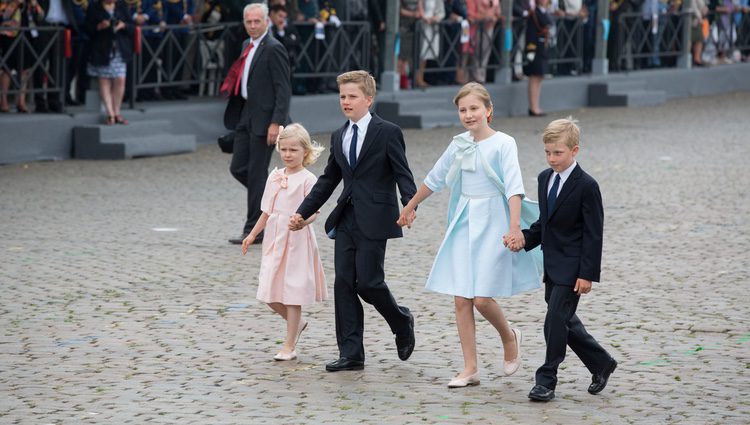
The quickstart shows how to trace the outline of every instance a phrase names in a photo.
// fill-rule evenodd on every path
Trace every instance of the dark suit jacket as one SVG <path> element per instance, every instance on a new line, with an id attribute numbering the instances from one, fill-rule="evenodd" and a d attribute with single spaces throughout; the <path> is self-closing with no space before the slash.
<path id="1" fill-rule="evenodd" d="M 287 53 L 283 45 L 274 38 L 269 28 L 268 33 L 261 40 L 255 51 L 250 67 L 247 86 L 248 100 L 244 100 L 241 95 L 231 96 L 226 108 L 224 116 L 224 124 L 227 129 L 234 130 L 241 125 L 246 126 L 249 132 L 259 137 L 266 135 L 270 123 L 285 125 L 290 122 L 289 113 L 291 94 L 290 71 Z M 249 37 L 242 45 L 242 52 L 249 42 Z"/>
<path id="2" fill-rule="evenodd" d="M 526 242 L 525 249 L 529 251 L 541 243 L 544 262 L 544 281 L 559 285 L 574 286 L 578 278 L 599 282 L 600 277 L 603 231 L 603 208 L 601 195 L 597 182 L 577 165 L 563 186 L 556 200 L 554 209 L 549 217 L 547 211 L 547 191 L 549 180 L 553 174 L 553 169 L 547 169 L 538 175 L 538 195 L 540 211 L 540 218 L 528 229 L 523 231 Z"/>
<path id="3" fill-rule="evenodd" d="M 125 23 L 126 27 L 114 34 L 112 27 L 101 30 L 97 30 L 97 26 L 101 21 L 110 19 L 110 16 L 103 7 L 101 2 L 95 2 L 90 5 L 87 11 L 86 20 L 86 30 L 90 37 L 90 51 L 89 62 L 95 66 L 105 66 L 109 64 L 114 42 L 115 42 L 124 62 L 128 62 L 132 59 L 133 51 L 133 36 L 135 28 L 130 14 L 128 13 L 126 4 L 122 1 L 118 0 L 115 4 L 114 15 L 114 19 Z"/>
<path id="4" fill-rule="evenodd" d="M 416 186 L 405 153 L 405 145 L 402 133 L 399 127 L 373 114 L 357 161 L 356 169 L 352 170 L 343 152 L 342 143 L 344 134 L 349 122 L 331 135 L 331 150 L 325 170 L 298 209 L 298 213 L 307 218 L 320 209 L 343 178 L 344 184 L 342 192 L 337 201 L 337 205 L 325 223 L 325 229 L 328 234 L 336 228 L 342 212 L 349 201 L 353 204 L 356 222 L 365 236 L 370 239 L 386 239 L 402 237 L 402 229 L 396 224 L 399 214 L 396 184 L 400 192 L 402 205 L 406 205 L 416 192 Z"/>

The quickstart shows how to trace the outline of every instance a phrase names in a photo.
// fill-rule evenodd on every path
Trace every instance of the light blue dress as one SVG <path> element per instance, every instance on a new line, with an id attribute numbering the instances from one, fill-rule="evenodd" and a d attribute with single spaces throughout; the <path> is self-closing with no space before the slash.
<path id="1" fill-rule="evenodd" d="M 502 132 L 497 132 L 489 138 L 476 143 L 468 131 L 456 136 L 425 179 L 424 184 L 435 193 L 447 187 L 451 190 L 446 233 L 435 259 L 426 287 L 432 291 L 466 298 L 508 296 L 540 287 L 542 268 L 542 257 L 539 248 L 526 252 L 513 253 L 503 245 L 502 239 L 509 229 L 509 198 L 517 194 L 524 198 L 522 204 L 521 227 L 526 228 L 537 219 L 539 212 L 538 204 L 525 199 L 515 140 Z"/>

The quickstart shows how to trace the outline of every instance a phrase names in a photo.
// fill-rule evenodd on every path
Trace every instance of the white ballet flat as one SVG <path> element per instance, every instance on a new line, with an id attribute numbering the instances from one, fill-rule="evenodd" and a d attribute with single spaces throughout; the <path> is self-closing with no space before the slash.
<path id="1" fill-rule="evenodd" d="M 480 381 L 479 376 L 479 371 L 467 377 L 461 378 L 456 377 L 448 383 L 448 388 L 460 388 L 470 386 L 474 386 L 479 385 Z"/>
<path id="2" fill-rule="evenodd" d="M 296 350 L 290 353 L 286 353 L 280 352 L 275 355 L 274 358 L 275 361 L 288 361 L 293 360 L 297 358 L 297 355 Z"/>
<path id="3" fill-rule="evenodd" d="M 521 354 L 522 334 L 519 329 L 513 328 L 512 331 L 513 331 L 517 346 L 517 356 L 514 360 L 508 361 L 504 360 L 503 365 L 503 371 L 506 376 L 512 375 L 520 368 L 521 364 Z"/>

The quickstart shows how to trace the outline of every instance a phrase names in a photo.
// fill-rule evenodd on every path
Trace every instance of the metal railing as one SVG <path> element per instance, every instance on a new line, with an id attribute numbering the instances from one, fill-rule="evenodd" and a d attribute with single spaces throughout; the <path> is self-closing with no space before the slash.
<path id="1" fill-rule="evenodd" d="M 618 29 L 614 69 L 619 70 L 630 70 L 655 67 L 674 66 L 676 62 L 675 58 L 683 54 L 682 35 L 685 25 L 689 25 L 690 19 L 690 14 L 686 12 L 674 12 L 658 15 L 657 21 L 643 19 L 641 13 L 623 13 L 618 16 Z"/>
<path id="2" fill-rule="evenodd" d="M 750 48 L 750 13 L 739 11 L 733 12 L 710 12 L 706 17 L 710 24 L 708 35 L 705 42 L 704 52 L 713 51 L 724 54 L 730 59 L 737 49 L 742 54 L 747 55 Z"/>
<path id="3" fill-rule="evenodd" d="M 63 60 L 49 61 L 50 55 L 57 55 L 63 58 L 64 37 L 65 29 L 57 27 L 3 27 L 3 31 L 11 31 L 16 34 L 12 41 L 4 51 L 0 52 L 0 72 L 10 76 L 10 84 L 7 93 L 13 95 L 19 95 L 23 92 L 28 95 L 53 94 L 57 95 L 60 106 L 64 104 L 65 68 Z M 35 79 L 43 82 L 42 86 L 36 87 L 32 83 Z M 22 90 L 23 81 L 26 80 L 26 87 Z"/>
<path id="4" fill-rule="evenodd" d="M 324 28 L 325 39 L 319 39 L 315 37 L 315 23 L 299 23 L 295 24 L 301 38 L 299 51 L 296 57 L 296 64 L 294 76 L 300 78 L 323 77 L 334 77 L 346 71 L 358 69 L 370 69 L 370 56 L 371 44 L 369 23 L 362 21 L 342 22 L 339 27 L 332 24 L 326 24 Z"/>
<path id="5" fill-rule="evenodd" d="M 513 40 L 510 53 L 510 65 L 502 62 L 502 52 L 505 41 L 505 27 L 500 20 L 493 26 L 490 38 L 491 42 L 486 45 L 478 41 L 485 37 L 486 25 L 478 24 L 468 43 L 461 43 L 461 27 L 459 23 L 444 21 L 434 25 L 432 29 L 418 21 L 415 26 L 413 63 L 417 64 L 421 57 L 428 53 L 435 57 L 431 65 L 424 70 L 425 74 L 445 72 L 454 72 L 465 65 L 465 56 L 473 54 L 481 58 L 484 53 L 481 49 L 490 48 L 489 59 L 485 69 L 489 71 L 498 70 L 506 66 L 521 67 L 523 63 L 523 52 L 527 18 L 520 18 L 512 26 Z M 583 66 L 583 19 L 579 17 L 553 17 L 557 29 L 554 41 L 548 49 L 549 64 L 553 73 L 565 66 L 569 66 L 581 73 Z M 434 48 L 439 38 L 440 50 L 436 52 Z"/>
<path id="6" fill-rule="evenodd" d="M 221 24 L 171 25 L 166 27 L 154 26 L 141 26 L 142 35 L 140 46 L 136 46 L 135 62 L 133 66 L 130 102 L 133 108 L 138 90 L 177 88 L 187 86 L 198 86 L 198 95 L 215 95 L 230 65 L 237 58 L 230 54 L 233 47 L 240 46 L 246 35 L 243 30 L 239 32 L 240 23 Z"/>

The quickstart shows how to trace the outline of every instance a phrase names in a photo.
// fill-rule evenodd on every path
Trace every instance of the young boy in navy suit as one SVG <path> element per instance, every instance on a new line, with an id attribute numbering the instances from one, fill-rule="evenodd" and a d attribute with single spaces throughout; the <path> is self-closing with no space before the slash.
<path id="1" fill-rule="evenodd" d="M 364 369 L 365 354 L 363 342 L 364 322 L 362 300 L 374 306 L 387 322 L 395 338 L 398 356 L 402 361 L 409 358 L 415 346 L 414 319 L 409 309 L 396 303 L 384 279 L 384 259 L 387 240 L 402 237 L 401 228 L 396 222 L 400 214 L 396 186 L 400 192 L 402 205 L 406 205 L 417 191 L 406 157 L 404 139 L 400 128 L 370 112 L 376 90 L 375 80 L 368 72 L 359 70 L 348 72 L 337 76 L 342 114 L 347 118 L 346 123 L 332 134 L 330 155 L 325 170 L 290 220 L 290 230 L 298 230 L 303 227 L 306 219 L 319 210 L 343 180 L 343 187 L 336 206 L 326 221 L 325 230 L 329 237 L 335 238 L 335 273 L 334 290 L 336 333 L 340 358 L 325 365 L 328 372 Z"/>
<path id="2" fill-rule="evenodd" d="M 524 240 L 506 240 L 505 244 L 516 251 L 522 248 L 529 250 L 541 244 L 544 262 L 545 299 L 548 306 L 544 327 L 546 350 L 545 363 L 536 371 L 536 384 L 529 393 L 529 398 L 536 401 L 548 401 L 554 398 L 558 366 L 564 359 L 568 345 L 592 373 L 592 382 L 588 389 L 589 394 L 597 394 L 603 390 L 617 363 L 587 331 L 575 313 L 581 295 L 590 293 L 593 281 L 599 281 L 600 275 L 603 233 L 603 209 L 601 195 L 597 182 L 580 167 L 575 160 L 579 147 L 580 130 L 575 121 L 570 118 L 552 121 L 545 130 L 543 136 L 546 159 L 551 168 L 540 173 L 538 177 L 538 197 L 540 204 L 540 217 L 529 229 L 523 230 Z"/>

